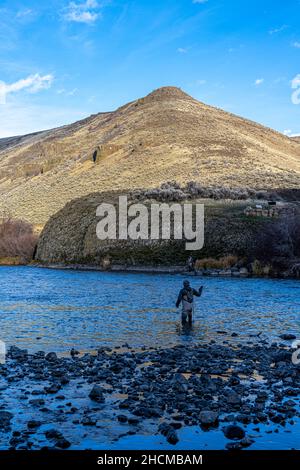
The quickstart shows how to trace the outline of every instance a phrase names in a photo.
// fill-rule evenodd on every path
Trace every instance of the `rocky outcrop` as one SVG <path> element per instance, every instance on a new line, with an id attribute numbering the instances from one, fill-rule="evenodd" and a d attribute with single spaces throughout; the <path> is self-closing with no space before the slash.
<path id="1" fill-rule="evenodd" d="M 56 214 L 50 218 L 41 235 L 36 252 L 36 260 L 45 263 L 74 263 L 94 265 L 109 268 L 111 264 L 132 265 L 176 265 L 185 264 L 189 254 L 185 248 L 185 240 L 103 240 L 99 240 L 96 235 L 96 226 L 99 219 L 96 215 L 96 209 L 103 202 L 117 204 L 119 193 L 97 193 L 72 201 Z M 221 206 L 217 211 L 215 206 L 208 206 L 206 210 L 205 229 L 205 241 L 204 248 L 200 251 L 191 252 L 194 258 L 210 256 L 217 258 L 229 254 L 234 254 L 240 257 L 250 257 L 255 249 L 256 240 L 266 222 L 261 220 L 248 220 L 243 213 L 243 204 L 239 210 L 231 210 L 230 205 L 225 208 Z M 129 205 L 135 202 L 144 202 L 150 211 L 150 200 L 135 199 L 133 195 L 128 198 Z M 188 201 L 181 201 L 182 205 Z"/>

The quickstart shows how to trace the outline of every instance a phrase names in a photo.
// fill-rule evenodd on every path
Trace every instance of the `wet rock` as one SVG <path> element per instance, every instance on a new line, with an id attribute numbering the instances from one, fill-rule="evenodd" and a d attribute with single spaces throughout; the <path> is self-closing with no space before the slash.
<path id="1" fill-rule="evenodd" d="M 286 340 L 292 340 L 296 339 L 296 336 L 293 334 L 283 334 L 279 336 L 281 339 Z"/>
<path id="2" fill-rule="evenodd" d="M 55 429 L 51 429 L 46 431 L 45 430 L 45 435 L 47 439 L 59 439 L 63 437 L 62 433 L 59 431 Z"/>
<path id="3" fill-rule="evenodd" d="M 68 377 L 64 375 L 64 377 L 63 375 L 60 379 L 60 383 L 63 385 L 65 385 L 69 383 L 70 381 Z"/>
<path id="4" fill-rule="evenodd" d="M 237 393 L 234 391 L 229 391 L 231 392 L 227 392 L 225 397 L 228 404 L 233 406 L 240 405 L 241 403 L 241 398 L 238 393 Z"/>
<path id="5" fill-rule="evenodd" d="M 234 376 L 233 374 L 229 380 L 228 385 L 233 386 L 239 385 L 240 384 L 240 380 L 238 376 Z"/>
<path id="6" fill-rule="evenodd" d="M 123 423 L 127 422 L 128 418 L 127 420 L 127 416 L 123 415 L 118 415 L 117 418 L 119 422 Z"/>
<path id="7" fill-rule="evenodd" d="M 158 430 L 162 435 L 166 436 L 167 434 L 171 429 L 171 427 L 169 423 L 164 422 L 159 425 Z"/>
<path id="8" fill-rule="evenodd" d="M 84 416 L 82 420 L 81 421 L 82 424 L 86 426 L 92 426 L 96 425 L 96 419 L 94 419 L 90 416 Z"/>
<path id="9" fill-rule="evenodd" d="M 231 443 L 227 443 L 225 447 L 226 447 L 227 450 L 232 450 L 234 451 L 241 450 L 242 446 L 240 442 L 229 442 Z"/>
<path id="10" fill-rule="evenodd" d="M 167 433 L 166 438 L 167 440 L 170 444 L 175 445 L 178 443 L 179 439 L 177 433 L 174 429 L 170 428 L 168 432 Z"/>
<path id="11" fill-rule="evenodd" d="M 282 350 L 284 351 L 275 352 L 272 357 L 273 362 L 277 363 L 282 362 L 291 362 L 291 358 L 292 356 L 291 352 Z"/>
<path id="12" fill-rule="evenodd" d="M 24 349 L 21 349 L 15 346 L 11 346 L 8 351 L 8 357 L 9 357 L 16 360 L 27 360 L 28 356 L 28 350 Z"/>
<path id="13" fill-rule="evenodd" d="M 250 447 L 255 441 L 249 437 L 247 437 L 243 438 L 240 442 L 240 445 L 243 447 Z"/>
<path id="14" fill-rule="evenodd" d="M 60 389 L 61 388 L 60 384 L 56 383 L 54 383 L 49 386 L 44 388 L 45 392 L 48 394 L 53 394 L 57 393 Z"/>
<path id="15" fill-rule="evenodd" d="M 170 426 L 177 430 L 181 428 L 182 427 L 182 423 L 178 422 L 174 421 L 176 422 L 172 422 L 171 421 Z"/>
<path id="16" fill-rule="evenodd" d="M 242 439 L 245 437 L 245 433 L 244 429 L 239 426 L 235 425 L 229 425 L 224 428 L 223 427 L 223 432 L 226 438 L 229 439 L 233 440 L 238 439 Z"/>
<path id="17" fill-rule="evenodd" d="M 63 438 L 58 439 L 55 444 L 55 446 L 62 449 L 66 449 L 70 447 L 71 445 L 71 444 L 66 438 L 62 437 Z"/>
<path id="18" fill-rule="evenodd" d="M 92 389 L 89 394 L 89 397 L 90 399 L 99 403 L 103 403 L 105 400 L 102 389 L 101 388 L 99 385 L 94 385 Z"/>
<path id="19" fill-rule="evenodd" d="M 128 417 L 128 423 L 132 425 L 136 425 L 140 423 L 140 420 L 139 419 L 134 417 L 130 417 L 129 419 Z"/>
<path id="20" fill-rule="evenodd" d="M 35 429 L 41 426 L 42 423 L 39 421 L 35 420 L 31 420 L 29 421 L 28 421 L 27 425 L 28 429 Z"/>
<path id="21" fill-rule="evenodd" d="M 0 428 L 5 428 L 9 426 L 10 424 L 11 419 L 13 418 L 13 414 L 7 411 L 2 411 L 1 409 L 0 414 Z"/>
<path id="22" fill-rule="evenodd" d="M 43 399 L 33 399 L 29 400 L 29 403 L 34 406 L 41 406 L 45 404 L 45 400 Z"/>
<path id="23" fill-rule="evenodd" d="M 25 439 L 21 437 L 12 437 L 9 441 L 9 443 L 12 449 L 16 449 L 19 445 L 24 443 L 25 441 Z"/>
<path id="24" fill-rule="evenodd" d="M 56 362 L 58 358 L 57 359 L 57 354 L 54 352 L 48 352 L 50 353 L 46 354 L 45 359 L 50 362 Z"/>
<path id="25" fill-rule="evenodd" d="M 34 389 L 36 390 L 32 390 L 31 393 L 33 395 L 40 395 L 45 394 L 45 390 L 41 389 Z"/>
<path id="26" fill-rule="evenodd" d="M 218 419 L 219 421 L 218 413 L 213 411 L 202 411 L 201 413 L 200 411 L 199 419 L 201 424 L 206 427 L 214 426 L 218 425 Z"/>

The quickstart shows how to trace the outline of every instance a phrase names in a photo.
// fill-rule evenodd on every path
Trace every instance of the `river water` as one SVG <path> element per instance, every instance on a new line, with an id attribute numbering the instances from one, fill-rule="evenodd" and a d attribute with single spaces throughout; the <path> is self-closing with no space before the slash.
<path id="1" fill-rule="evenodd" d="M 203 342 L 211 340 L 234 340 L 231 333 L 237 333 L 236 341 L 251 341 L 255 335 L 261 332 L 260 339 L 274 340 L 278 341 L 278 336 L 284 332 L 298 334 L 300 325 L 300 282 L 295 280 L 205 278 L 196 277 L 189 278 L 194 288 L 204 285 L 203 296 L 196 300 L 195 322 L 191 329 L 182 329 L 180 322 L 180 310 L 175 308 L 175 301 L 184 279 L 182 275 L 116 273 L 89 271 L 56 270 L 30 267 L 0 267 L 0 294 L 1 338 L 8 346 L 13 344 L 31 351 L 44 350 L 65 353 L 74 347 L 84 352 L 102 346 L 118 347 L 127 342 L 131 347 L 152 346 L 170 346 L 187 342 Z"/>

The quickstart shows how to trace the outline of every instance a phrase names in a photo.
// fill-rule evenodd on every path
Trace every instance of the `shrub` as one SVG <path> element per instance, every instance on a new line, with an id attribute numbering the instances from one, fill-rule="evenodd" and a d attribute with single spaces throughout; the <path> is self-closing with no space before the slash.
<path id="1" fill-rule="evenodd" d="M 195 268 L 198 269 L 228 269 L 232 267 L 237 263 L 238 259 L 236 256 L 232 255 L 227 255 L 219 259 L 211 258 L 205 258 L 196 260 L 195 264 Z"/>
<path id="2" fill-rule="evenodd" d="M 263 270 L 263 266 L 261 262 L 259 260 L 255 260 L 252 264 L 252 271 L 255 276 L 262 276 L 264 274 Z"/>
<path id="3" fill-rule="evenodd" d="M 206 187 L 197 182 L 193 181 L 188 182 L 185 186 L 181 186 L 175 181 L 170 181 L 162 184 L 159 188 L 147 189 L 139 189 L 135 190 L 131 193 L 134 199 L 155 199 L 161 201 L 178 202 L 187 199 L 199 198 L 221 200 L 227 199 L 232 200 L 261 199 L 268 199 L 277 200 L 281 198 L 275 193 L 269 193 L 266 191 L 256 191 L 255 189 L 246 187 L 244 188 L 234 188 L 222 186 L 214 186 Z"/>
<path id="4" fill-rule="evenodd" d="M 34 232 L 32 225 L 22 220 L 17 219 L 13 219 L 9 216 L 4 215 L 0 219 L 0 257 L 4 258 L 13 257 L 19 257 L 27 261 L 32 259 L 37 242 L 37 236 Z"/>

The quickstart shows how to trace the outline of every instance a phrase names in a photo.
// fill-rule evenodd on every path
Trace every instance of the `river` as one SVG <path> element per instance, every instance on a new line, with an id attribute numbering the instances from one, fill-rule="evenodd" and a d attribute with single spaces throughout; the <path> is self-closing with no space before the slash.
<path id="1" fill-rule="evenodd" d="M 190 278 L 192 286 L 196 288 L 203 284 L 204 288 L 202 299 L 196 299 L 195 321 L 192 329 L 182 329 L 180 322 L 180 310 L 175 308 L 175 302 L 184 277 L 180 275 L 117 273 L 89 271 L 56 270 L 31 267 L 0 267 L 1 340 L 9 346 L 13 344 L 33 352 L 39 350 L 67 353 L 73 346 L 83 352 L 92 350 L 101 346 L 118 347 L 125 343 L 133 347 L 157 347 L 170 346 L 187 342 L 205 342 L 213 339 L 219 341 L 233 340 L 232 333 L 237 333 L 236 341 L 248 341 L 262 331 L 260 339 L 264 338 L 269 341 L 278 340 L 278 336 L 283 332 L 298 333 L 300 324 L 300 308 L 299 281 L 295 280 L 206 278 L 194 277 Z"/>

